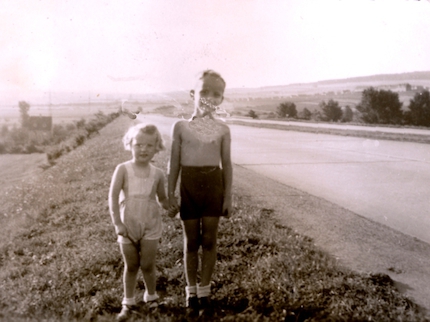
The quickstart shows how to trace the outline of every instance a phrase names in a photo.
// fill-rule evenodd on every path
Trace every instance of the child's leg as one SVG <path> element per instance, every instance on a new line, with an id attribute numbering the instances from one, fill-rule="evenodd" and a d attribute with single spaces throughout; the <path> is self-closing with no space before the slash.
<path id="1" fill-rule="evenodd" d="M 219 220 L 219 217 L 202 217 L 202 251 L 203 249 L 202 259 L 201 280 L 200 284 L 202 287 L 210 285 L 211 280 L 217 256 L 217 236 Z"/>
<path id="2" fill-rule="evenodd" d="M 200 219 L 193 219 L 191 220 L 183 220 L 182 222 L 184 234 L 184 260 L 186 280 L 188 286 L 196 286 L 197 282 L 198 258 L 198 252 L 200 245 L 201 240 L 200 233 Z"/>
<path id="3" fill-rule="evenodd" d="M 139 268 L 139 254 L 137 248 L 132 244 L 120 244 L 121 253 L 122 253 L 125 265 L 124 270 L 123 280 L 124 286 L 124 299 L 134 299 L 135 291 L 137 276 Z M 131 305 L 134 303 L 123 303 L 126 304 Z"/>
<path id="4" fill-rule="evenodd" d="M 156 281 L 155 262 L 156 256 L 159 240 L 141 240 L 141 247 L 140 266 L 142 271 L 146 289 L 146 293 L 150 295 L 155 295 L 156 289 Z"/>

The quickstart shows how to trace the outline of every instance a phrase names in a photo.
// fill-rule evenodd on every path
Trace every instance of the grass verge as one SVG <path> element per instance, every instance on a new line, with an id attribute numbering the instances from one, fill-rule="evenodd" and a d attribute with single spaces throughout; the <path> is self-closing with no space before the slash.
<path id="1" fill-rule="evenodd" d="M 1 197 L 2 213 L 0 220 L 4 233 L 0 238 L 0 316 L 3 320 L 72 321 L 113 321 L 121 306 L 123 265 L 108 212 L 107 197 L 111 176 L 115 165 L 130 158 L 123 150 L 120 140 L 131 121 L 123 116 L 100 131 L 100 136 L 93 137 L 75 150 L 58 159 L 57 164 L 29 182 L 17 184 Z M 274 218 L 272 209 L 263 208 L 234 188 L 235 214 L 229 219 L 222 220 L 219 231 L 219 255 L 212 286 L 215 320 L 228 321 L 361 321 L 365 320 L 384 321 L 426 321 L 417 306 L 398 292 L 387 275 L 361 275 L 338 267 L 330 256 L 316 248 L 308 237 L 296 233 L 288 227 L 280 225 Z M 152 311 L 140 302 L 141 316 L 134 319 L 141 321 L 184 321 L 184 283 L 182 253 L 182 234 L 179 221 L 166 218 L 157 263 L 157 287 L 165 302 L 157 309 Z M 156 155 L 155 165 L 166 169 L 168 150 Z M 137 297 L 142 298 L 144 287 L 140 274 Z"/>

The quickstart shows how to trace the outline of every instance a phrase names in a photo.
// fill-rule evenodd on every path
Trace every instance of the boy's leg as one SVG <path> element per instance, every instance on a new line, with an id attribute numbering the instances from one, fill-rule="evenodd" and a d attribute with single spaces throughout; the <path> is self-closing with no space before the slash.
<path id="1" fill-rule="evenodd" d="M 182 222 L 184 233 L 184 260 L 186 280 L 188 286 L 196 286 L 197 282 L 198 258 L 198 252 L 200 245 L 201 241 L 200 232 L 200 219 L 193 219 L 191 220 L 183 220 Z"/>
<path id="2" fill-rule="evenodd" d="M 202 217 L 202 251 L 203 249 L 202 259 L 201 280 L 200 285 L 203 287 L 210 285 L 211 280 L 217 256 L 217 236 L 219 220 L 219 217 Z"/>
<path id="3" fill-rule="evenodd" d="M 151 295 L 155 295 L 156 289 L 156 281 L 155 262 L 156 256 L 159 240 L 141 240 L 140 245 L 141 245 L 140 266 L 142 271 L 146 289 L 146 293 L 151 296 Z"/>
<path id="4" fill-rule="evenodd" d="M 184 259 L 186 280 L 187 284 L 186 289 L 186 298 L 187 314 L 191 318 L 197 317 L 199 313 L 199 305 L 197 295 L 197 281 L 198 259 L 198 251 L 201 243 L 200 230 L 200 219 L 193 219 L 191 220 L 184 220 L 182 221 L 184 233 Z"/>
<path id="5" fill-rule="evenodd" d="M 136 248 L 133 244 L 120 244 L 121 252 L 125 263 L 123 279 L 124 287 L 124 299 L 130 300 L 134 298 L 137 276 L 139 268 L 139 254 Z M 123 304 L 132 305 L 135 303 L 124 303 Z"/>

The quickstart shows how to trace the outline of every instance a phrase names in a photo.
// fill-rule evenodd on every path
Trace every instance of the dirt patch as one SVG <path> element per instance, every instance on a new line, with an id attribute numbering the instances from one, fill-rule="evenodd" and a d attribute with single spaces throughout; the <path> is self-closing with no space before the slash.
<path id="1" fill-rule="evenodd" d="M 329 202 L 293 188 L 289 187 L 239 166 L 234 166 L 234 187 L 239 190 L 242 195 L 248 195 L 263 207 L 273 209 L 280 222 L 313 239 L 316 245 L 336 258 L 339 264 L 360 273 L 383 273 L 388 275 L 395 281 L 397 288 L 414 302 L 421 306 L 430 318 L 430 245 L 363 217 Z"/>

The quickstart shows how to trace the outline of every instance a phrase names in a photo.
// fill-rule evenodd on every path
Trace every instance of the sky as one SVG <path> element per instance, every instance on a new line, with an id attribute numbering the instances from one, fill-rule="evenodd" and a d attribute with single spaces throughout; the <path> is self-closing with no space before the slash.
<path id="1" fill-rule="evenodd" d="M 120 93 L 155 93 L 191 89 L 199 71 L 209 68 L 220 72 L 230 88 L 244 88 L 301 83 L 361 76 L 419 71 L 430 71 L 430 1 L 382 0 L 270 0 L 180 0 L 123 1 L 81 0 L 0 0 L 0 93 L 14 93 L 62 91 L 78 91 Z"/>

